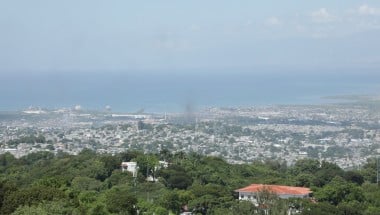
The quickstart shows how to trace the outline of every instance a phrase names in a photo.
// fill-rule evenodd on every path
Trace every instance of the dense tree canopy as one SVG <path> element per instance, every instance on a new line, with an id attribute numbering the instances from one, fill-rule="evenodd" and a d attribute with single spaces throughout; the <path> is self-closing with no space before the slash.
<path id="1" fill-rule="evenodd" d="M 294 165 L 290 166 L 283 162 L 273 160 L 257 161 L 250 164 L 230 164 L 218 157 L 210 157 L 192 153 L 186 154 L 182 152 L 172 153 L 168 149 L 156 154 L 146 154 L 136 151 L 129 151 L 115 155 L 97 154 L 90 150 L 85 150 L 75 156 L 61 153 L 55 155 L 48 152 L 33 153 L 17 159 L 8 153 L 0 155 L 0 214 L 137 214 L 137 210 L 143 214 L 177 214 L 182 211 L 192 211 L 196 214 L 258 214 L 265 213 L 264 209 L 244 201 L 238 201 L 235 190 L 253 183 L 280 184 L 284 185 L 312 187 L 315 200 L 304 200 L 294 199 L 282 200 L 269 195 L 262 204 L 270 207 L 269 214 L 282 214 L 290 208 L 301 210 L 303 214 L 380 214 L 380 190 L 373 178 L 376 173 L 376 166 L 372 159 L 360 170 L 345 171 L 340 168 L 336 164 L 309 159 L 299 160 Z M 130 172 L 121 172 L 120 164 L 124 161 L 137 161 L 140 171 L 135 179 Z M 169 166 L 165 168 L 157 164 L 160 159 L 168 162 Z M 152 176 L 156 181 L 147 181 L 145 176 Z"/>

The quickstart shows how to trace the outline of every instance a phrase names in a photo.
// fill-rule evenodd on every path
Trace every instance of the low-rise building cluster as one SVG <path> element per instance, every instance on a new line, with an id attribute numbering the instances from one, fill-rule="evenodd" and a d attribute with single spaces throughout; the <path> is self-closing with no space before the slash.
<path id="1" fill-rule="evenodd" d="M 274 159 L 286 161 L 289 165 L 302 158 L 311 158 L 333 162 L 344 168 L 359 168 L 368 158 L 377 156 L 380 149 L 380 114 L 366 105 L 324 105 L 322 106 L 285 106 L 238 108 L 208 108 L 190 116 L 185 114 L 119 114 L 85 111 L 76 111 L 65 109 L 50 111 L 4 113 L 0 119 L 0 153 L 8 152 L 18 157 L 37 151 L 51 151 L 57 153 L 63 152 L 73 154 L 77 154 L 82 150 L 86 148 L 94 150 L 99 153 L 109 153 L 114 154 L 130 150 L 138 150 L 148 153 L 157 153 L 165 149 L 174 152 L 192 152 L 221 157 L 232 163 L 247 163 L 258 160 Z"/>

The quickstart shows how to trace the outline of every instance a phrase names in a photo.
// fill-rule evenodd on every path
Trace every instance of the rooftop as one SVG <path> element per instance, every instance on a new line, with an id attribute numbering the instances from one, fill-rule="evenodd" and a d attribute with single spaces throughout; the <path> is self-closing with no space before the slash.
<path id="1" fill-rule="evenodd" d="M 253 192 L 251 193 L 261 192 L 265 190 L 267 190 L 274 193 L 278 195 L 287 195 L 285 194 L 292 195 L 304 195 L 312 193 L 313 192 L 309 189 L 311 188 L 299 187 L 286 186 L 278 185 L 274 185 L 256 184 L 252 184 L 248 186 L 237 190 L 235 191 L 240 192 Z"/>

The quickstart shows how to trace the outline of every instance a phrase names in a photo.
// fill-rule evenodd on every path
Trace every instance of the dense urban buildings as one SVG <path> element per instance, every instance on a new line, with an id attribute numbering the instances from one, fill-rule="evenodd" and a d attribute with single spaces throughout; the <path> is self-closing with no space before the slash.
<path id="1" fill-rule="evenodd" d="M 359 168 L 368 158 L 377 156 L 380 151 L 380 118 L 379 109 L 373 104 L 351 103 L 353 104 L 343 104 L 275 106 L 242 108 L 206 108 L 198 112 L 184 113 L 144 114 L 131 114 L 89 111 L 81 110 L 76 108 L 70 109 L 44 110 L 35 108 L 17 112 L 1 112 L 0 117 L 0 129 L 1 153 L 9 152 L 18 157 L 37 151 L 51 151 L 55 153 L 66 152 L 74 155 L 86 148 L 94 150 L 99 153 L 117 153 L 129 150 L 137 150 L 145 152 L 158 152 L 165 149 L 175 152 L 194 152 L 202 154 L 221 157 L 232 163 L 248 163 L 258 160 L 274 159 L 285 162 L 289 165 L 302 158 L 310 158 L 332 162 L 345 169 Z"/>

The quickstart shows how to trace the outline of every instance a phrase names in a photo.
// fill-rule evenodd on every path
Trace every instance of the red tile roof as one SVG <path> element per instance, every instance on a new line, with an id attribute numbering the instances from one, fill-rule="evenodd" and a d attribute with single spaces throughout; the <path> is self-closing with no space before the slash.
<path id="1" fill-rule="evenodd" d="M 267 190 L 274 193 L 278 195 L 306 195 L 311 193 L 313 192 L 309 189 L 311 188 L 299 187 L 286 186 L 276 185 L 272 185 L 256 184 L 252 184 L 248 186 L 237 190 L 235 191 L 240 192 L 250 192 L 254 193 L 261 192 L 264 190 Z"/>

